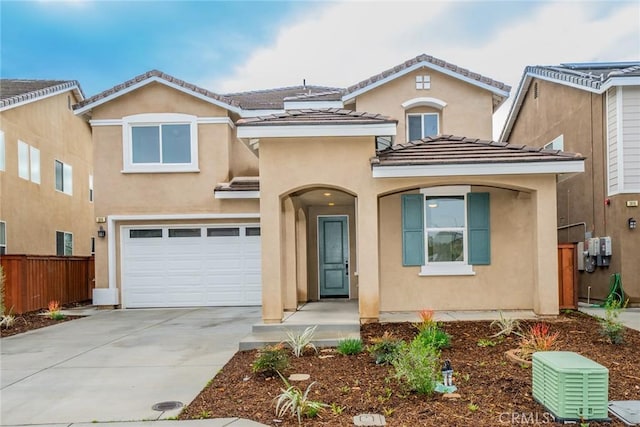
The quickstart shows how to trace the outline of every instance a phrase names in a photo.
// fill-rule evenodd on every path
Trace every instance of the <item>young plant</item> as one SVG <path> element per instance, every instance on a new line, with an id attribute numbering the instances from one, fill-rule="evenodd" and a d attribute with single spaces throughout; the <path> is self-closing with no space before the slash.
<path id="1" fill-rule="evenodd" d="M 434 311 L 430 309 L 424 309 L 418 313 L 421 321 L 413 324 L 420 332 L 425 329 L 432 327 L 436 323 L 433 318 L 434 314 Z"/>
<path id="2" fill-rule="evenodd" d="M 372 344 L 367 347 L 368 352 L 374 357 L 376 364 L 391 364 L 402 344 L 402 340 L 395 338 L 391 332 L 385 331 L 383 335 L 372 339 Z"/>
<path id="3" fill-rule="evenodd" d="M 472 412 L 476 412 L 479 408 L 479 405 L 472 402 L 467 405 L 468 409 Z"/>
<path id="4" fill-rule="evenodd" d="M 291 385 L 285 378 L 280 375 L 287 389 L 281 388 L 281 393 L 276 399 L 276 409 L 275 407 L 276 416 L 282 418 L 288 413 L 297 417 L 299 426 L 302 424 L 302 417 L 314 418 L 320 411 L 329 406 L 321 402 L 310 400 L 308 396 L 311 389 L 315 381 L 310 384 L 303 393 L 299 388 Z"/>
<path id="5" fill-rule="evenodd" d="M 401 381 L 412 391 L 422 394 L 429 395 L 433 393 L 437 384 L 437 374 L 439 370 L 440 363 L 439 359 L 440 353 L 434 346 L 424 346 L 417 336 L 410 344 L 403 344 L 400 349 L 397 356 L 392 363 L 395 369 L 395 377 Z"/>
<path id="6" fill-rule="evenodd" d="M 605 317 L 598 320 L 600 327 L 600 334 L 604 336 L 612 344 L 620 344 L 624 342 L 624 336 L 625 328 L 622 322 L 619 321 L 619 314 L 626 308 L 627 302 L 623 303 L 614 299 L 609 299 L 605 305 Z"/>
<path id="7" fill-rule="evenodd" d="M 330 407 L 333 414 L 336 415 L 341 415 L 346 407 L 340 405 L 336 403 L 331 403 Z"/>
<path id="8" fill-rule="evenodd" d="M 477 342 L 477 345 L 480 347 L 495 347 L 499 342 L 500 341 L 483 338 L 480 338 Z"/>
<path id="9" fill-rule="evenodd" d="M 450 346 L 451 336 L 447 333 L 438 327 L 437 323 L 433 323 L 430 327 L 424 329 L 419 332 L 416 338 L 422 345 L 439 349 L 445 348 Z"/>
<path id="10" fill-rule="evenodd" d="M 539 351 L 550 351 L 556 349 L 559 343 L 559 332 L 551 333 L 550 330 L 549 325 L 544 323 L 536 323 L 535 325 L 531 326 L 527 332 L 522 335 L 520 343 L 520 357 L 525 360 L 531 360 L 532 353 Z"/>
<path id="11" fill-rule="evenodd" d="M 491 329 L 497 326 L 500 330 L 495 334 L 491 337 L 510 336 L 511 334 L 520 335 L 520 323 L 518 320 L 506 317 L 505 318 L 500 310 L 499 314 L 500 318 L 498 320 L 494 320 L 490 325 Z"/>
<path id="12" fill-rule="evenodd" d="M 265 347 L 259 351 L 258 356 L 252 365 L 252 371 L 255 373 L 260 373 L 266 376 L 274 376 L 287 368 L 289 364 L 288 356 L 283 346 L 280 344 L 275 346 L 269 346 Z"/>
<path id="13" fill-rule="evenodd" d="M 47 315 L 53 320 L 61 320 L 65 318 L 64 313 L 63 315 L 60 311 L 60 306 L 58 301 L 53 300 L 49 302 L 48 307 Z"/>
<path id="14" fill-rule="evenodd" d="M 361 353 L 363 350 L 363 345 L 361 339 L 357 338 L 347 338 L 339 341 L 337 348 L 337 352 L 343 355 L 353 355 Z"/>
<path id="15" fill-rule="evenodd" d="M 317 349 L 315 345 L 311 342 L 316 329 L 317 325 L 312 327 L 308 327 L 300 334 L 296 334 L 290 331 L 287 331 L 288 338 L 285 342 L 291 347 L 293 354 L 297 357 L 301 357 L 307 347 L 312 348 L 317 354 Z"/>

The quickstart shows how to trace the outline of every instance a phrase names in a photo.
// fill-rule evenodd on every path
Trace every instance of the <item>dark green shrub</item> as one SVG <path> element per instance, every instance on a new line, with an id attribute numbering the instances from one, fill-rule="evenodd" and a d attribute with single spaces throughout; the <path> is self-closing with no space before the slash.
<path id="1" fill-rule="evenodd" d="M 433 347 L 436 349 L 440 349 L 445 348 L 450 346 L 451 336 L 447 333 L 438 327 L 437 324 L 433 324 L 433 325 L 420 331 L 416 337 L 416 339 L 423 345 L 429 347 Z"/>
<path id="2" fill-rule="evenodd" d="M 403 341 L 394 337 L 392 333 L 386 331 L 381 337 L 373 338 L 372 340 L 372 344 L 367 347 L 368 352 L 370 353 L 375 360 L 376 364 L 391 364 L 398 352 L 398 351 L 402 345 Z"/>
<path id="3" fill-rule="evenodd" d="M 288 367 L 289 363 L 287 352 L 282 345 L 278 345 L 274 346 L 268 346 L 260 350 L 258 356 L 251 366 L 254 373 L 260 373 L 266 376 L 274 376 L 283 371 Z"/>
<path id="4" fill-rule="evenodd" d="M 353 355 L 361 353 L 363 350 L 363 346 L 362 341 L 358 338 L 347 338 L 339 341 L 337 348 L 337 352 L 343 355 Z"/>

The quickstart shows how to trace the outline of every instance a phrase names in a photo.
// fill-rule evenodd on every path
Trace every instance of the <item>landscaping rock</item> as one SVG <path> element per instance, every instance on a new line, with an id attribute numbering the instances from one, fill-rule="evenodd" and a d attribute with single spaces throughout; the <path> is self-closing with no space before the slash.
<path id="1" fill-rule="evenodd" d="M 291 381 L 305 381 L 311 378 L 309 374 L 291 374 L 288 379 Z"/>
<path id="2" fill-rule="evenodd" d="M 354 416 L 353 420 L 355 426 L 386 426 L 386 421 L 384 416 L 379 414 L 362 414 Z"/>

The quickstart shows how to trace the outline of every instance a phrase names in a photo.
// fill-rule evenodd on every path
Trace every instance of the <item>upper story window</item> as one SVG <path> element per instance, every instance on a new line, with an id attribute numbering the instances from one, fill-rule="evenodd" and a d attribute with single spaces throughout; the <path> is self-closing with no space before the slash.
<path id="1" fill-rule="evenodd" d="M 71 195 L 73 194 L 72 187 L 72 167 L 69 165 L 57 160 L 54 161 L 55 177 L 55 189 L 66 194 Z"/>
<path id="2" fill-rule="evenodd" d="M 439 113 L 422 113 L 420 114 L 407 114 L 407 140 L 412 141 L 430 136 L 434 136 L 439 134 Z"/>
<path id="3" fill-rule="evenodd" d="M 167 113 L 165 114 L 143 114 L 125 117 L 123 121 L 123 147 L 124 167 L 123 172 L 193 172 L 198 171 L 198 155 L 197 126 L 196 117 L 191 115 Z"/>
<path id="4" fill-rule="evenodd" d="M 26 180 L 30 180 L 36 184 L 40 184 L 40 151 L 24 142 L 19 140 L 18 143 L 18 176 Z"/>
<path id="5" fill-rule="evenodd" d="M 428 75 L 420 75 L 416 76 L 416 89 L 421 90 L 425 90 L 430 89 L 430 76 Z"/>
<path id="6" fill-rule="evenodd" d="M 73 256 L 73 237 L 72 233 L 60 231 L 56 231 L 56 256 Z"/>
<path id="7" fill-rule="evenodd" d="M 5 141 L 4 132 L 0 130 L 0 171 L 4 171 L 6 167 L 5 152 Z"/>

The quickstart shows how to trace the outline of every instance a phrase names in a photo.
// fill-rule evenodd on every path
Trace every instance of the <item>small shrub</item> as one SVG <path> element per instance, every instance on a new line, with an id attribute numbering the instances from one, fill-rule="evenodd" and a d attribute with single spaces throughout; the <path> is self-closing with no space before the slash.
<path id="1" fill-rule="evenodd" d="M 422 394 L 429 395 L 433 393 L 437 384 L 437 371 L 439 374 L 439 352 L 434 346 L 425 346 L 417 337 L 409 344 L 403 343 L 399 351 L 397 356 L 392 363 L 395 369 L 395 377 L 400 380 L 412 391 Z"/>
<path id="2" fill-rule="evenodd" d="M 539 351 L 550 351 L 556 349 L 559 343 L 559 332 L 551 333 L 550 330 L 549 325 L 544 323 L 536 323 L 535 325 L 531 326 L 527 332 L 522 335 L 520 345 L 520 357 L 525 360 L 531 360 L 532 353 Z"/>
<path id="3" fill-rule="evenodd" d="M 518 320 L 506 317 L 505 318 L 500 310 L 499 314 L 500 318 L 498 320 L 494 320 L 490 325 L 490 328 L 494 328 L 496 325 L 499 329 L 499 331 L 491 337 L 509 336 L 512 334 L 520 335 L 520 323 Z"/>
<path id="4" fill-rule="evenodd" d="M 281 393 L 276 399 L 276 406 L 275 411 L 277 416 L 281 418 L 285 416 L 288 412 L 297 417 L 299 426 L 302 424 L 302 417 L 312 418 L 318 415 L 320 411 L 329 406 L 321 402 L 310 400 L 308 396 L 311 389 L 315 382 L 310 383 L 304 393 L 298 388 L 289 384 L 285 378 L 281 376 L 287 388 L 282 388 Z"/>
<path id="5" fill-rule="evenodd" d="M 627 302 L 623 303 L 614 299 L 609 299 L 605 305 L 605 317 L 601 319 L 597 319 L 600 325 L 600 333 L 612 344 L 620 344 L 624 342 L 624 336 L 625 328 L 623 323 L 619 321 L 619 315 L 626 306 Z"/>
<path id="6" fill-rule="evenodd" d="M 339 341 L 337 348 L 337 352 L 343 355 L 353 355 L 361 353 L 363 350 L 363 345 L 361 339 L 357 338 L 349 338 Z"/>
<path id="7" fill-rule="evenodd" d="M 424 309 L 418 313 L 420 318 L 420 322 L 412 324 L 420 331 L 431 327 L 436 323 L 433 319 L 434 311 L 430 309 Z"/>
<path id="8" fill-rule="evenodd" d="M 312 348 L 317 354 L 317 349 L 312 342 L 313 336 L 318 325 L 312 327 L 308 327 L 300 334 L 296 334 L 290 331 L 287 331 L 288 338 L 285 342 L 291 347 L 293 354 L 297 357 L 301 357 L 307 347 Z"/>
<path id="9" fill-rule="evenodd" d="M 479 405 L 472 402 L 467 405 L 468 409 L 472 412 L 476 412 L 479 408 Z"/>
<path id="10" fill-rule="evenodd" d="M 60 306 L 58 301 L 53 300 L 49 302 L 48 307 L 47 315 L 53 320 L 61 320 L 65 318 L 64 313 L 63 315 L 60 311 Z"/>
<path id="11" fill-rule="evenodd" d="M 260 350 L 256 359 L 251 366 L 254 373 L 260 373 L 266 376 L 273 376 L 283 371 L 288 367 L 289 363 L 288 357 L 286 352 L 282 345 L 278 345 L 274 346 L 268 346 Z"/>
<path id="12" fill-rule="evenodd" d="M 447 333 L 441 329 L 434 322 L 431 326 L 420 331 L 416 338 L 422 345 L 427 346 L 433 347 L 437 349 L 445 348 L 450 346 L 451 336 Z"/>
<path id="13" fill-rule="evenodd" d="M 380 337 L 372 338 L 372 344 L 367 347 L 368 352 L 374 357 L 376 364 L 391 364 L 403 342 L 403 341 L 393 336 L 394 335 L 386 330 L 385 333 Z"/>

